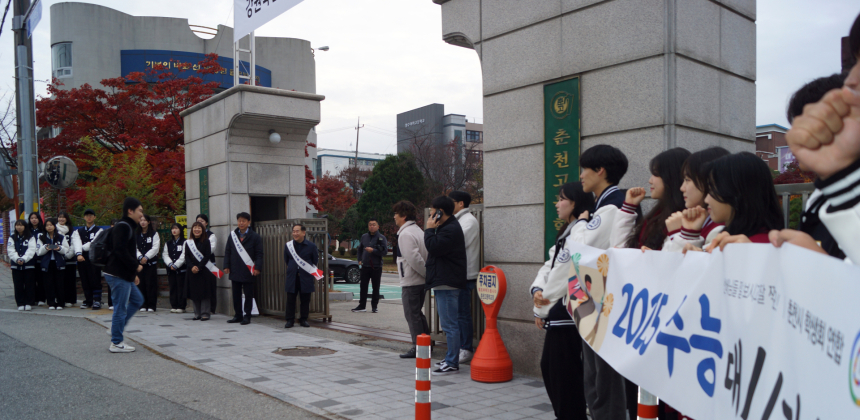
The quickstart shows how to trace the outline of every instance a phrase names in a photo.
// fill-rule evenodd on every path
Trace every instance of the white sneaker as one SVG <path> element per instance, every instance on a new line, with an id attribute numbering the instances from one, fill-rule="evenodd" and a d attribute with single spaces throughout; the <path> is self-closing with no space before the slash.
<path id="1" fill-rule="evenodd" d="M 112 342 L 110 348 L 109 346 L 109 351 L 113 353 L 129 353 L 135 351 L 135 348 L 126 344 L 122 342 L 118 344 L 113 344 Z"/>
<path id="2" fill-rule="evenodd" d="M 465 363 L 469 362 L 472 358 L 473 356 L 473 352 L 468 350 L 462 349 L 461 349 L 459 353 L 459 363 Z"/>
<path id="3" fill-rule="evenodd" d="M 47 308 L 50 310 L 56 310 L 56 307 L 50 306 L 52 307 Z"/>
<path id="4" fill-rule="evenodd" d="M 62 306 L 58 306 L 57 305 L 56 310 L 63 310 L 63 307 Z"/>
<path id="5" fill-rule="evenodd" d="M 110 307 L 107 309 L 112 310 L 115 308 L 113 306 L 108 306 Z"/>
<path id="6" fill-rule="evenodd" d="M 32 309 L 33 308 L 29 305 L 25 305 L 24 310 L 27 311 L 31 311 Z"/>
<path id="7" fill-rule="evenodd" d="M 141 308 L 140 311 L 141 312 L 146 312 L 146 309 L 145 308 Z"/>
<path id="8" fill-rule="evenodd" d="M 65 306 L 67 308 L 73 307 L 72 306 L 72 304 L 70 303 L 65 303 L 64 307 Z"/>
<path id="9" fill-rule="evenodd" d="M 41 301 L 37 303 L 37 306 L 45 306 L 46 304 L 46 302 L 45 301 Z"/>
<path id="10" fill-rule="evenodd" d="M 16 309 L 19 311 L 23 311 L 25 310 L 25 306 L 20 306 Z"/>
<path id="11" fill-rule="evenodd" d="M 171 308 L 170 313 L 176 313 L 176 309 L 172 309 Z"/>
<path id="12" fill-rule="evenodd" d="M 155 312 L 155 310 L 153 309 L 148 309 L 147 312 Z"/>
<path id="13" fill-rule="evenodd" d="M 185 312 L 183 309 L 177 309 L 176 312 L 177 313 L 181 314 Z"/>

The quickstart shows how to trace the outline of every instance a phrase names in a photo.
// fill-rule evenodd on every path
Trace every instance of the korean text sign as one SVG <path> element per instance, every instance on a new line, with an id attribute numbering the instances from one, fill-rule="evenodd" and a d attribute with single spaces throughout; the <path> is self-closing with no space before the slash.
<path id="1" fill-rule="evenodd" d="M 234 0 L 234 42 L 238 42 L 242 38 L 285 12 L 303 1 L 304 0 Z"/>

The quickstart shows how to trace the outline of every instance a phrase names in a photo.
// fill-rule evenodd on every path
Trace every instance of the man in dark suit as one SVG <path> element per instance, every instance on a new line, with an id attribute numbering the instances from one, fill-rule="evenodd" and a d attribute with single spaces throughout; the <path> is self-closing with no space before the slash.
<path id="1" fill-rule="evenodd" d="M 255 281 L 260 274 L 264 259 L 264 254 L 261 236 L 249 228 L 251 218 L 250 213 L 242 212 L 237 215 L 237 228 L 226 241 L 223 273 L 229 274 L 232 285 L 233 306 L 235 315 L 228 323 L 240 322 L 243 326 L 250 323 L 255 293 Z M 242 294 L 244 289 L 245 296 L 244 311 L 243 315 Z"/>
<path id="2" fill-rule="evenodd" d="M 299 322 L 302 327 L 309 327 L 307 320 L 309 312 L 310 297 L 314 289 L 315 278 L 312 272 L 322 275 L 316 267 L 319 259 L 318 247 L 311 241 L 305 239 L 306 235 L 306 227 L 297 223 L 292 229 L 293 240 L 285 245 L 284 258 L 287 265 L 287 273 L 285 281 L 285 289 L 287 296 L 286 311 L 285 315 L 286 321 L 285 328 L 292 328 L 294 325 L 296 309 L 296 299 L 298 294 L 301 304 Z"/>

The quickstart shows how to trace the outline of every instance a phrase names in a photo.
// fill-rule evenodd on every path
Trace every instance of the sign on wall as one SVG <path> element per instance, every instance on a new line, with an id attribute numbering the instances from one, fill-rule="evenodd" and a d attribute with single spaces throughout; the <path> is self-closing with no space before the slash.
<path id="1" fill-rule="evenodd" d="M 122 50 L 121 55 L 121 75 L 127 75 L 132 72 L 147 72 L 159 65 L 163 65 L 166 72 L 177 74 L 181 77 L 199 77 L 205 82 L 218 82 L 221 89 L 228 89 L 234 85 L 234 60 L 230 57 L 218 57 L 218 62 L 223 69 L 217 74 L 200 74 L 196 72 L 199 68 L 198 63 L 206 58 L 204 54 L 180 51 L 156 50 Z M 271 73 L 269 69 L 256 65 L 256 71 L 257 85 L 265 87 L 272 87 Z M 250 62 L 241 61 L 241 76 L 249 77 Z M 179 73 L 179 63 L 187 63 L 192 65 L 192 69 Z"/>
<path id="2" fill-rule="evenodd" d="M 563 184 L 579 180 L 580 130 L 580 100 L 579 77 L 544 86 L 545 140 L 545 226 L 545 253 L 554 245 L 557 232 L 566 221 L 558 218 L 555 205 L 558 201 L 558 191 Z"/>

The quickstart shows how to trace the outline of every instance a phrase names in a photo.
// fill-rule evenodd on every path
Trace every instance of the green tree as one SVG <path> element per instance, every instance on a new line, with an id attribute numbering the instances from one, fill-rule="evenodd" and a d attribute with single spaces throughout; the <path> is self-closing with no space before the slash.
<path id="1" fill-rule="evenodd" d="M 344 221 L 349 221 L 353 232 L 359 234 L 367 230 L 367 221 L 372 218 L 376 218 L 380 222 L 382 232 L 391 240 L 396 230 L 391 211 L 392 205 L 401 200 L 408 200 L 420 208 L 423 204 L 422 197 L 424 190 L 424 179 L 411 154 L 391 155 L 375 166 L 372 173 L 362 185 L 364 192 L 355 206 L 356 214 L 348 214 Z"/>

